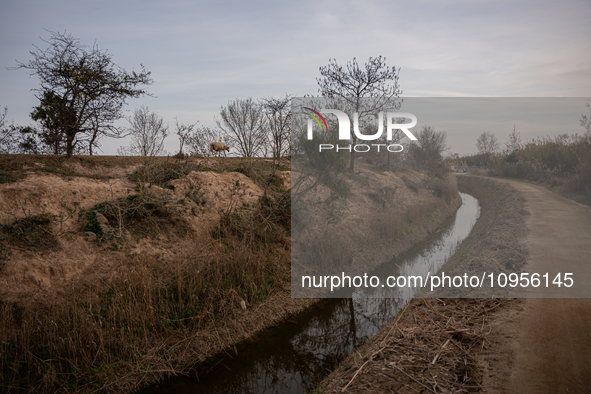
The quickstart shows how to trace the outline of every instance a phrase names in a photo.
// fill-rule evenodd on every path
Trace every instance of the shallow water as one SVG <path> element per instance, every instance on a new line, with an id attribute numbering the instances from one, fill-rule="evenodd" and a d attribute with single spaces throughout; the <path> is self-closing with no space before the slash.
<path id="1" fill-rule="evenodd" d="M 233 349 L 215 359 L 212 363 L 198 367 L 198 378 L 178 377 L 141 392 L 144 393 L 288 393 L 307 393 L 347 355 L 359 346 L 365 343 L 393 318 L 414 296 L 417 290 L 412 288 L 381 288 L 356 289 L 350 299 L 326 299 L 293 318 L 256 336 L 237 346 L 237 356 Z M 438 271 L 455 251 L 463 239 L 468 235 L 479 216 L 480 211 L 478 200 L 461 192 L 462 204 L 455 216 L 444 228 L 407 253 L 392 261 L 386 263 L 370 274 L 384 278 L 390 275 L 418 275 L 425 277 Z"/>

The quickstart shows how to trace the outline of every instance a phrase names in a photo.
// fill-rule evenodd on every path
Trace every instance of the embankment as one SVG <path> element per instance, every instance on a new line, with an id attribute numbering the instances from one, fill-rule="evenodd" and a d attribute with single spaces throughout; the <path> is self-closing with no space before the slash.
<path id="1" fill-rule="evenodd" d="M 525 208 L 525 199 L 518 191 L 509 185 L 489 178 L 459 175 L 457 179 L 460 190 L 472 195 L 478 199 L 481 206 L 480 218 L 474 226 L 471 233 L 452 257 L 440 270 L 448 275 L 482 275 L 483 271 L 488 274 L 493 273 L 497 278 L 499 273 L 510 273 L 518 271 L 524 266 L 527 258 L 527 249 L 524 242 L 527 231 L 525 219 L 529 214 Z M 447 290 L 437 295 L 447 297 L 502 297 L 505 293 L 495 288 L 496 294 L 483 293 L 473 293 L 460 288 Z"/>
<path id="2" fill-rule="evenodd" d="M 341 181 L 346 192 L 335 198 L 335 186 L 318 184 L 304 195 L 292 201 L 292 296 L 305 298 L 336 296 L 325 287 L 303 286 L 302 277 L 317 276 L 362 275 L 373 270 L 385 262 L 411 249 L 439 227 L 454 213 L 461 204 L 455 177 L 432 177 L 420 172 L 407 169 L 396 172 L 382 172 L 366 165 L 360 165 L 355 176 Z"/>

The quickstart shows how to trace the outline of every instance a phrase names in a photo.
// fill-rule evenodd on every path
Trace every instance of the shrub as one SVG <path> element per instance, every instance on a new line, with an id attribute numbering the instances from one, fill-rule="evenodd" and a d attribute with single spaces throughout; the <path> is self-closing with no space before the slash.
<path id="1" fill-rule="evenodd" d="M 0 262 L 8 259 L 11 254 L 11 249 L 16 247 L 22 249 L 42 251 L 59 249 L 59 243 L 56 237 L 50 229 L 53 221 L 53 216 L 48 213 L 32 216 L 15 220 L 12 224 L 0 226 Z"/>
<path id="2" fill-rule="evenodd" d="M 179 179 L 193 171 L 197 171 L 201 170 L 201 165 L 192 161 L 187 160 L 183 162 L 171 162 L 167 161 L 163 163 L 153 164 L 148 164 L 144 165 L 130 175 L 129 179 L 134 182 L 141 183 L 147 183 L 156 185 L 160 187 L 165 187 L 168 182 L 175 179 Z"/>

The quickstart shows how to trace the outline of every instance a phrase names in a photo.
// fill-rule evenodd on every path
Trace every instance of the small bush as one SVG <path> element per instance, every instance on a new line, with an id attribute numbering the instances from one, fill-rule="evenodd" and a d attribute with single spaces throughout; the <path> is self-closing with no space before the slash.
<path id="1" fill-rule="evenodd" d="M 248 162 L 244 162 L 238 167 L 234 169 L 229 170 L 228 172 L 236 172 L 241 173 L 249 178 L 260 186 L 264 187 L 265 180 L 261 173 L 261 171 L 255 170 L 254 165 Z"/>
<path id="2" fill-rule="evenodd" d="M 418 183 L 404 176 L 403 175 L 402 180 L 408 188 L 417 193 L 421 187 L 422 186 Z"/>
<path id="3" fill-rule="evenodd" d="M 264 195 L 259 199 L 259 210 L 257 213 L 259 217 L 271 223 L 279 225 L 285 230 L 289 231 L 291 226 L 291 192 L 286 192 L 279 196 L 274 198 Z"/>
<path id="4" fill-rule="evenodd" d="M 168 182 L 175 179 L 179 179 L 193 171 L 197 171 L 201 170 L 201 166 L 199 164 L 189 161 L 183 162 L 168 162 L 157 164 L 152 164 L 144 165 L 129 176 L 129 179 L 134 182 L 141 183 L 147 183 L 156 185 L 160 187 L 166 187 Z"/>
<path id="5" fill-rule="evenodd" d="M 10 225 L 2 225 L 0 235 L 0 259 L 8 257 L 10 248 L 15 247 L 40 250 L 52 250 L 58 248 L 59 244 L 55 236 L 50 230 L 50 226 L 53 220 L 52 214 L 44 214 L 18 219 Z"/>
<path id="6" fill-rule="evenodd" d="M 97 236 L 104 237 L 105 235 L 100 226 L 97 219 L 96 212 L 100 212 L 108 221 L 110 225 L 117 229 L 127 228 L 141 235 L 155 235 L 159 234 L 161 230 L 170 230 L 171 232 L 181 234 L 190 231 L 188 226 L 178 213 L 171 205 L 170 199 L 165 195 L 160 196 L 150 193 L 144 192 L 144 193 L 132 195 L 115 201 L 104 202 L 96 205 L 86 214 L 86 223 L 85 230 L 94 232 Z"/>
<path id="7" fill-rule="evenodd" d="M 90 211 L 86 212 L 86 223 L 83 229 L 85 231 L 89 231 L 95 233 L 100 239 L 104 235 L 99 222 L 98 223 L 97 215 L 95 210 Z"/>
<path id="8" fill-rule="evenodd" d="M 427 188 L 432 192 L 434 196 L 438 198 L 442 198 L 448 202 L 452 200 L 457 194 L 457 189 L 456 185 L 447 178 L 431 177 L 426 180 Z"/>
<path id="9" fill-rule="evenodd" d="M 341 197 L 346 197 L 350 195 L 350 191 L 351 187 L 343 175 L 332 174 L 327 172 L 323 174 L 322 173 L 321 182 L 331 190 L 332 196 L 336 198 Z"/>
<path id="10" fill-rule="evenodd" d="M 185 193 L 185 197 L 186 197 L 194 202 L 199 206 L 202 206 L 206 204 L 205 193 L 200 185 L 195 185 L 191 183 L 189 186 L 189 191 Z"/>
<path id="11" fill-rule="evenodd" d="M 521 148 L 509 154 L 497 156 L 491 165 L 490 174 L 498 176 L 504 176 L 543 182 L 581 196 L 587 201 L 591 201 L 591 161 L 591 140 L 586 136 L 579 136 L 559 135 L 553 139 L 547 138 L 541 138 L 528 142 Z"/>
<path id="12" fill-rule="evenodd" d="M 219 225 L 212 230 L 211 234 L 214 239 L 222 239 L 232 235 L 242 240 L 248 240 L 249 242 L 260 243 L 281 242 L 284 235 L 289 233 L 291 225 L 291 193 L 285 193 L 277 197 L 271 197 L 265 194 L 259 199 L 258 208 L 251 217 L 244 217 L 235 212 L 229 212 L 223 213 Z"/>
<path id="13" fill-rule="evenodd" d="M 18 179 L 19 178 L 10 173 L 8 173 L 0 172 L 0 184 L 12 182 L 16 182 Z"/>

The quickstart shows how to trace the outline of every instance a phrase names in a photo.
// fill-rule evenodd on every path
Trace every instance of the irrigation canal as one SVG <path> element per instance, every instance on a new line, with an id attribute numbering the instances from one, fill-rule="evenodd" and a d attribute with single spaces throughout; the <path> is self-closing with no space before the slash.
<path id="1" fill-rule="evenodd" d="M 209 364 L 197 367 L 198 377 L 177 377 L 142 391 L 141 394 L 228 393 L 289 393 L 300 394 L 308 392 L 348 354 L 365 343 L 393 318 L 415 295 L 416 289 L 407 288 L 381 288 L 357 289 L 350 298 L 323 300 L 300 314 L 236 346 L 237 354 L 233 351 L 220 356 Z M 436 273 L 455 251 L 463 239 L 468 235 L 479 216 L 480 211 L 478 200 L 467 194 L 461 192 L 462 204 L 455 216 L 440 231 L 433 234 L 425 241 L 397 259 L 384 264 L 370 274 L 383 278 L 393 275 L 419 275 L 426 277 L 427 273 Z"/>

